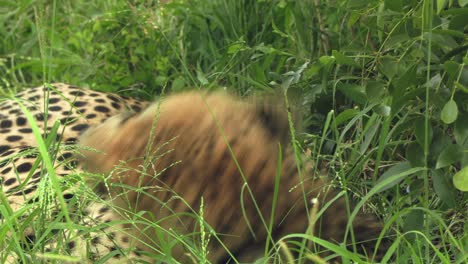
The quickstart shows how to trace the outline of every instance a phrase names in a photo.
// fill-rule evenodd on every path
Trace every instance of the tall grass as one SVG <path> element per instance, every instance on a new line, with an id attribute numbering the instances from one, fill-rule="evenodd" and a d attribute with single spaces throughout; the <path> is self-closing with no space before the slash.
<path id="1" fill-rule="evenodd" d="M 0 8 L 0 83 L 3 88 L 15 89 L 54 80 L 67 82 L 106 91 L 117 91 L 149 98 L 167 89 L 175 92 L 195 87 L 205 89 L 228 89 L 242 95 L 278 91 L 284 92 L 293 99 L 291 103 L 303 113 L 303 129 L 297 132 L 296 148 L 308 149 L 308 159 L 314 163 L 316 173 L 327 174 L 335 186 L 344 190 L 347 199 L 358 199 L 359 205 L 380 215 L 393 235 L 394 242 L 384 260 L 402 263 L 463 263 L 467 260 L 468 232 L 466 213 L 468 205 L 466 186 L 454 185 L 453 177 L 468 165 L 468 81 L 465 13 L 466 1 L 417 1 L 249 0 L 175 1 L 162 5 L 157 1 L 64 1 L 42 2 L 22 0 L 3 2 Z M 342 248 L 313 237 L 313 241 L 351 260 L 357 257 Z M 20 224 L 8 206 L 1 206 L 1 213 L 10 225 Z M 18 251 L 20 240 L 18 236 L 8 250 Z M 48 156 L 41 147 L 41 157 Z M 353 216 L 356 211 L 349 210 L 347 214 Z M 6 236 L 2 230 L 0 240 Z"/>

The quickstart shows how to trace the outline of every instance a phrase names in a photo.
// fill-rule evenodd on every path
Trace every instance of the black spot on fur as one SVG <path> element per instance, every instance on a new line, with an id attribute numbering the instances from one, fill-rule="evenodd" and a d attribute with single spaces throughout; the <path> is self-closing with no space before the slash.
<path id="1" fill-rule="evenodd" d="M 98 245 L 100 242 L 100 238 L 99 237 L 95 237 L 91 239 L 91 244 L 94 245 Z"/>
<path id="2" fill-rule="evenodd" d="M 16 151 L 12 150 L 8 150 L 6 151 L 0 155 L 2 157 L 4 157 L 14 153 Z"/>
<path id="3" fill-rule="evenodd" d="M 82 101 L 76 101 L 74 104 L 75 107 L 82 107 L 88 104 L 86 103 L 88 102 Z"/>
<path id="4" fill-rule="evenodd" d="M 93 113 L 94 114 L 90 114 L 86 115 L 85 119 L 86 118 L 87 119 L 91 119 L 96 118 L 97 115 Z"/>
<path id="5" fill-rule="evenodd" d="M 62 109 L 62 107 L 60 106 L 51 106 L 47 109 L 50 111 L 54 111 L 55 112 L 63 110 Z"/>
<path id="6" fill-rule="evenodd" d="M 10 114 L 17 114 L 21 112 L 21 110 L 19 109 L 12 109 L 14 110 L 10 110 L 9 113 Z"/>
<path id="7" fill-rule="evenodd" d="M 9 142 L 14 142 L 19 141 L 23 138 L 22 136 L 12 135 L 13 136 L 9 136 L 5 139 Z"/>
<path id="8" fill-rule="evenodd" d="M 71 200 L 74 196 L 74 195 L 70 193 L 65 193 L 67 194 L 63 194 L 63 198 L 66 200 Z"/>
<path id="9" fill-rule="evenodd" d="M 30 128 L 22 128 L 18 130 L 20 133 L 32 133 L 32 129 Z"/>
<path id="10" fill-rule="evenodd" d="M 69 125 L 77 121 L 78 120 L 74 118 L 69 116 L 70 117 L 67 117 L 60 119 L 60 123 L 63 125 Z"/>
<path id="11" fill-rule="evenodd" d="M 18 117 L 16 120 L 16 124 L 19 126 L 23 126 L 25 125 L 27 120 L 25 119 L 27 118 L 22 117 Z"/>
<path id="12" fill-rule="evenodd" d="M 114 109 L 120 110 L 121 109 L 121 105 L 115 102 L 112 102 L 111 104 Z"/>
<path id="13" fill-rule="evenodd" d="M 110 112 L 110 109 L 105 106 L 96 106 L 95 108 L 94 106 L 94 110 L 98 111 L 99 112 L 106 113 Z"/>
<path id="14" fill-rule="evenodd" d="M 109 208 L 107 207 L 103 207 L 99 209 L 99 213 L 102 214 L 103 214 L 109 211 Z"/>
<path id="15" fill-rule="evenodd" d="M 39 202 L 39 197 L 35 197 L 31 199 L 26 203 L 31 204 Z"/>
<path id="16" fill-rule="evenodd" d="M 9 173 L 12 169 L 11 167 L 9 167 L 5 168 L 5 169 L 1 171 L 1 174 L 5 174 Z"/>
<path id="17" fill-rule="evenodd" d="M 68 93 L 71 95 L 78 96 L 84 96 L 85 94 L 81 91 L 72 91 Z"/>
<path id="18" fill-rule="evenodd" d="M 26 189 L 21 192 L 21 194 L 27 195 L 27 194 L 31 193 L 37 189 L 37 185 L 32 185 L 31 187 Z"/>
<path id="19" fill-rule="evenodd" d="M 67 247 L 69 250 L 73 250 L 75 247 L 75 242 L 73 241 L 71 241 L 67 243 Z"/>
<path id="20" fill-rule="evenodd" d="M 9 129 L 2 129 L 1 131 L 0 129 L 0 134 L 6 134 L 11 132 L 11 130 Z"/>
<path id="21" fill-rule="evenodd" d="M 11 128 L 12 124 L 12 121 L 10 120 L 2 120 L 0 123 L 0 128 L 4 129 L 9 128 Z"/>
<path id="22" fill-rule="evenodd" d="M 6 105 L 2 107 L 1 106 L 0 110 L 6 110 L 11 108 L 11 105 Z"/>
<path id="23" fill-rule="evenodd" d="M 62 162 L 66 160 L 71 158 L 72 157 L 72 153 L 68 152 L 67 152 L 63 154 L 56 159 L 61 162 Z"/>
<path id="24" fill-rule="evenodd" d="M 38 95 L 34 96 L 32 96 L 28 98 L 26 99 L 30 101 L 35 101 L 41 97 Z"/>
<path id="25" fill-rule="evenodd" d="M 141 107 L 136 105 L 132 105 L 130 108 L 134 111 L 136 112 L 140 112 L 141 111 Z"/>
<path id="26" fill-rule="evenodd" d="M 89 125 L 85 124 L 79 124 L 74 126 L 70 129 L 73 131 L 83 131 L 89 127 Z"/>
<path id="27" fill-rule="evenodd" d="M 0 154 L 1 154 L 5 152 L 10 149 L 10 146 L 6 145 L 0 145 Z"/>
<path id="28" fill-rule="evenodd" d="M 105 103 L 105 100 L 101 98 L 97 98 L 96 100 L 95 98 L 95 102 L 100 103 Z"/>
<path id="29" fill-rule="evenodd" d="M 39 113 L 34 116 L 37 121 L 44 121 L 45 117 L 43 113 Z"/>
<path id="30" fill-rule="evenodd" d="M 60 100 L 60 98 L 50 98 L 49 100 L 49 104 L 55 104 L 59 102 Z"/>
<path id="31" fill-rule="evenodd" d="M 19 173 L 23 173 L 28 172 L 31 170 L 32 166 L 30 163 L 23 163 L 17 166 L 17 170 Z"/>
<path id="32" fill-rule="evenodd" d="M 121 101 L 113 95 L 109 94 L 106 96 L 111 100 L 118 103 L 119 102 Z"/>
<path id="33" fill-rule="evenodd" d="M 16 178 L 10 178 L 6 180 L 5 180 L 3 184 L 6 186 L 9 186 L 15 183 L 16 183 L 17 179 L 16 181 Z"/>

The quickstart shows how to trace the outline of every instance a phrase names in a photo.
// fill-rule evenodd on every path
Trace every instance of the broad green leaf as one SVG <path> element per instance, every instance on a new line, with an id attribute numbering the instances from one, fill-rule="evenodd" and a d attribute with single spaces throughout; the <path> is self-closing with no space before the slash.
<path id="1" fill-rule="evenodd" d="M 386 77 L 390 79 L 394 77 L 397 72 L 398 68 L 398 63 L 395 58 L 386 56 L 388 57 L 385 57 L 381 58 L 379 65 L 379 71 L 385 75 Z"/>
<path id="2" fill-rule="evenodd" d="M 370 81 L 366 86 L 366 94 L 369 101 L 374 102 L 379 102 L 383 99 L 385 92 L 385 84 L 381 82 L 375 81 Z"/>
<path id="3" fill-rule="evenodd" d="M 197 69 L 197 79 L 200 83 L 203 86 L 207 85 L 209 83 L 206 77 L 205 78 L 205 74 L 199 69 L 198 71 Z"/>
<path id="4" fill-rule="evenodd" d="M 436 167 L 436 169 L 442 168 L 450 165 L 460 160 L 463 154 L 463 151 L 461 147 L 455 144 L 452 144 L 445 147 L 445 148 L 440 154 L 437 160 Z"/>
<path id="5" fill-rule="evenodd" d="M 357 115 L 358 115 L 360 111 L 356 109 L 347 109 L 345 110 L 336 116 L 335 121 L 334 121 L 336 126 L 338 126 L 344 122 L 353 118 Z"/>
<path id="6" fill-rule="evenodd" d="M 432 173 L 433 187 L 436 193 L 442 201 L 450 207 L 453 208 L 456 206 L 456 195 L 455 197 L 456 192 L 451 181 L 450 180 L 450 176 L 446 174 L 441 170 L 432 170 Z"/>
<path id="7" fill-rule="evenodd" d="M 338 64 L 354 66 L 354 67 L 361 68 L 361 66 L 354 61 L 355 60 L 343 54 L 336 50 L 333 50 L 332 52 L 332 56 L 334 56 Z"/>
<path id="8" fill-rule="evenodd" d="M 455 123 L 454 130 L 454 137 L 456 141 L 459 145 L 464 145 L 468 138 L 468 113 L 465 113 L 461 116 L 459 117 Z"/>
<path id="9" fill-rule="evenodd" d="M 423 118 L 419 118 L 415 123 L 415 133 L 417 141 L 420 145 L 423 149 L 424 148 L 425 140 L 425 119 Z M 428 129 L 428 144 L 431 144 L 433 136 L 433 129 L 432 129 L 430 121 L 429 120 Z"/>
<path id="10" fill-rule="evenodd" d="M 457 119 L 458 113 L 458 109 L 457 105 L 455 101 L 451 99 L 451 100 L 448 101 L 443 108 L 441 114 L 441 119 L 444 123 L 449 124 L 453 123 Z"/>
<path id="11" fill-rule="evenodd" d="M 453 61 L 448 61 L 443 64 L 444 71 L 445 70 L 451 78 L 454 78 L 458 76 L 459 69 L 460 65 L 457 63 Z"/>
<path id="12" fill-rule="evenodd" d="M 359 85 L 353 84 L 343 84 L 338 86 L 338 90 L 342 92 L 345 96 L 357 103 L 362 104 L 366 104 L 367 100 L 364 87 Z"/>
<path id="13" fill-rule="evenodd" d="M 387 105 L 381 104 L 377 106 L 372 109 L 378 114 L 382 116 L 389 116 L 391 112 L 391 107 Z"/>
<path id="14" fill-rule="evenodd" d="M 407 162 L 403 162 L 395 165 L 390 168 L 385 172 L 383 173 L 379 179 L 378 178 L 377 184 L 393 176 L 398 175 L 411 169 L 411 165 Z M 398 177 L 393 181 L 389 182 L 386 186 L 382 187 L 379 191 L 383 191 L 388 189 L 391 188 L 396 185 L 404 179 L 404 177 Z"/>
<path id="15" fill-rule="evenodd" d="M 458 0 L 459 5 L 462 7 L 463 7 L 468 4 L 468 0 Z"/>
<path id="16" fill-rule="evenodd" d="M 414 142 L 410 144 L 409 144 L 406 150 L 406 158 L 410 163 L 412 167 L 423 167 L 425 163 L 424 151 L 421 146 L 418 143 Z"/>
<path id="17" fill-rule="evenodd" d="M 228 47 L 227 52 L 229 54 L 234 54 L 241 51 L 248 50 L 248 48 L 243 40 L 240 40 L 236 42 Z"/>
<path id="18" fill-rule="evenodd" d="M 335 60 L 336 59 L 332 56 L 321 56 L 319 59 L 320 63 L 323 65 L 328 65 L 334 62 Z"/>
<path id="19" fill-rule="evenodd" d="M 177 77 L 172 83 L 171 87 L 172 91 L 178 91 L 182 90 L 185 86 L 185 82 L 184 78 L 180 77 Z"/>
<path id="20" fill-rule="evenodd" d="M 443 10 L 445 6 L 446 0 L 437 0 L 437 7 L 436 5 L 437 10 L 437 14 L 441 14 L 439 13 Z"/>
<path id="21" fill-rule="evenodd" d="M 465 166 L 465 167 L 454 175 L 453 179 L 453 183 L 456 188 L 462 191 L 467 192 L 468 192 L 468 166 Z"/>

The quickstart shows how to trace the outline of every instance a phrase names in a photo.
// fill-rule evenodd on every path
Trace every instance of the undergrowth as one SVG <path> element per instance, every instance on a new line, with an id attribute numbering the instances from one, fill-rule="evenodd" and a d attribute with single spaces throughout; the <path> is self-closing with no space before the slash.
<path id="1" fill-rule="evenodd" d="M 467 193 L 468 187 L 468 53 L 466 31 L 467 1 L 395 0 L 313 0 L 173 1 L 163 5 L 156 1 L 21 1 L 0 1 L 0 82 L 5 96 L 21 88 L 53 81 L 61 81 L 105 91 L 150 98 L 166 89 L 173 92 L 189 89 L 227 89 L 242 95 L 261 93 L 286 93 L 303 117 L 302 129 L 296 132 L 296 146 L 304 149 L 308 159 L 315 165 L 315 174 L 327 174 L 334 185 L 344 190 L 347 199 L 357 199 L 364 208 L 380 215 L 393 242 L 383 262 L 409 263 L 465 263 L 468 258 Z M 3 224 L 19 233 L 44 212 L 29 205 L 20 213 L 9 210 L 1 193 Z M 53 176 L 52 157 L 48 152 L 45 138 L 39 149 L 46 171 Z M 325 243 L 325 247 L 348 260 L 362 261 L 355 255 L 335 245 Z M 20 236 L 0 250 L 22 252 Z M 76 228 L 65 209 L 62 216 L 68 229 Z M 21 215 L 27 212 L 29 221 L 17 223 L 13 214 Z M 41 243 L 55 237 L 47 226 Z M 208 237 L 203 229 L 200 244 L 202 249 Z M 59 195 L 61 190 L 52 176 L 52 185 Z M 1 228 L 0 241 L 6 240 L 6 229 Z M 63 261 L 66 256 L 49 256 Z M 329 260 L 310 256 L 318 262 Z M 197 255 L 206 260 L 206 251 Z"/>

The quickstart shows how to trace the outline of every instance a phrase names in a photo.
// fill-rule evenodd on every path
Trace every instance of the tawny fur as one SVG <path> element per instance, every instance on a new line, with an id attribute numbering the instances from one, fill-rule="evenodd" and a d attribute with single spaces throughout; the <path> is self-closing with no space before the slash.
<path id="1" fill-rule="evenodd" d="M 309 223 L 310 198 L 318 197 L 324 203 L 335 194 L 332 190 L 325 195 L 325 182 L 319 179 L 313 179 L 310 173 L 303 172 L 304 179 L 301 183 L 294 157 L 285 143 L 284 131 L 288 130 L 286 115 L 280 114 L 266 120 L 255 106 L 227 95 L 191 92 L 168 97 L 150 107 L 141 114 L 131 117 L 122 115 L 112 118 L 81 137 L 80 144 L 96 149 L 99 152 L 85 151 L 82 160 L 88 169 L 95 172 L 111 173 L 110 195 L 116 198 L 114 203 L 124 210 L 151 212 L 160 226 L 166 229 L 174 229 L 185 234 L 199 231 L 198 221 L 191 216 L 183 215 L 174 218 L 174 213 L 190 213 L 199 211 L 202 196 L 204 202 L 203 211 L 205 221 L 218 232 L 220 239 L 239 261 L 254 261 L 250 253 L 253 248 L 262 250 L 267 237 L 267 231 L 245 185 L 244 176 L 266 223 L 269 224 L 279 160 L 279 150 L 282 149 L 281 174 L 276 211 L 274 215 L 273 239 L 292 233 L 304 233 Z M 347 223 L 345 200 L 340 198 L 323 215 L 319 225 L 321 238 L 342 243 Z M 360 213 L 354 221 L 356 241 L 378 237 L 381 226 L 374 217 Z M 207 257 L 214 263 L 221 263 L 229 258 L 224 248 L 212 236 Z M 157 241 L 150 241 L 154 234 L 142 227 L 135 234 L 151 246 L 157 246 Z M 144 194 L 111 184 L 122 183 L 129 186 L 151 188 Z M 246 218 L 255 234 L 255 239 L 249 230 Z M 178 248 L 173 251 L 174 256 L 181 256 Z M 244 217 L 241 206 L 241 199 L 246 213 Z M 175 193 L 181 196 L 185 202 L 176 198 Z"/>

